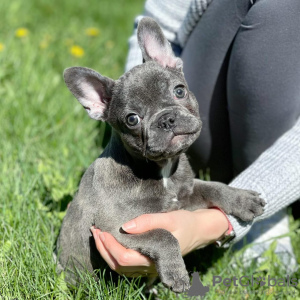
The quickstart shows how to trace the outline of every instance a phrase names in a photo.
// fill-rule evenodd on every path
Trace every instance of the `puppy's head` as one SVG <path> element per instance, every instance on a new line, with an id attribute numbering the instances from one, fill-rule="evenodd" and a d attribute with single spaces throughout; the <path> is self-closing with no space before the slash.
<path id="1" fill-rule="evenodd" d="M 197 102 L 193 94 L 189 90 L 182 71 L 182 60 L 175 57 L 169 44 L 156 22 L 150 18 L 143 18 L 140 22 L 138 28 L 138 39 L 142 52 L 144 60 L 143 64 L 135 67 L 115 81 L 101 75 L 95 71 L 87 68 L 77 67 L 66 69 L 64 73 L 65 82 L 70 90 L 83 106 L 91 118 L 108 122 L 118 133 L 126 148 L 132 154 L 156 161 L 173 157 L 187 150 L 199 135 L 201 128 Z"/>

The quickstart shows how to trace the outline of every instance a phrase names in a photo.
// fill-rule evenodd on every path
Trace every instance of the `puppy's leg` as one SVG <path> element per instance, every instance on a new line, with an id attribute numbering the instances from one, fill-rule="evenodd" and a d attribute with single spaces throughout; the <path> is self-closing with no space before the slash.
<path id="1" fill-rule="evenodd" d="M 145 233 L 132 235 L 119 233 L 116 237 L 118 241 L 126 247 L 136 250 L 154 261 L 161 280 L 165 285 L 171 288 L 175 292 L 182 292 L 186 290 L 190 287 L 189 278 L 183 259 L 181 255 L 180 248 L 177 240 L 169 231 L 162 229 L 156 229 Z"/>
<path id="2" fill-rule="evenodd" d="M 238 189 L 230 187 L 228 185 L 216 182 L 207 182 L 196 179 L 194 181 L 194 188 L 193 193 L 187 203 L 188 204 L 182 208 L 189 210 L 195 210 L 201 208 L 207 208 L 215 206 L 219 207 L 227 213 L 235 216 L 245 221 L 251 221 L 254 217 L 262 214 L 265 205 L 265 201 L 260 198 L 258 193 L 254 191 Z"/>

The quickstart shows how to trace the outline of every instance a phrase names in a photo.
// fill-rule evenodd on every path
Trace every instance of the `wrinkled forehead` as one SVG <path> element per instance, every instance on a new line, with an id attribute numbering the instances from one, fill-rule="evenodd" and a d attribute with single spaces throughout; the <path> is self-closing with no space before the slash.
<path id="1" fill-rule="evenodd" d="M 138 68 L 133 69 L 128 75 L 128 80 L 125 80 L 123 84 L 124 84 L 125 92 L 130 96 L 134 96 L 144 91 L 160 92 L 165 86 L 169 84 L 170 80 L 172 80 L 170 74 L 163 69 L 158 66 L 155 66 L 151 68 L 148 67 L 146 63 Z"/>
<path id="2" fill-rule="evenodd" d="M 123 96 L 127 99 L 132 98 L 137 99 L 142 102 L 146 101 L 147 103 L 150 99 L 153 101 L 165 95 L 168 95 L 174 86 L 185 83 L 181 72 L 166 69 L 154 62 L 150 62 L 136 67 L 126 73 L 120 78 L 120 82 Z"/>

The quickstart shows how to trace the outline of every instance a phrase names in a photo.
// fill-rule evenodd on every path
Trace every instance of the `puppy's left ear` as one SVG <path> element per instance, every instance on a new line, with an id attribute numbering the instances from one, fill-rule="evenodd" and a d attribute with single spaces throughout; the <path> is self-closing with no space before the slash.
<path id="1" fill-rule="evenodd" d="M 96 120 L 106 121 L 107 117 L 108 110 L 112 96 L 115 82 L 111 79 L 107 77 L 103 76 L 97 72 L 91 69 L 79 67 L 74 67 L 64 70 L 64 79 L 66 84 L 69 89 L 78 100 L 85 109 L 90 117 Z"/>
<path id="2" fill-rule="evenodd" d="M 164 67 L 176 68 L 182 70 L 183 64 L 181 59 L 176 57 L 173 52 L 169 42 L 165 37 L 161 29 L 157 23 L 153 19 L 148 17 L 144 17 L 138 24 L 138 31 L 137 33 L 139 45 L 142 51 L 142 54 L 145 61 L 154 60 L 156 61 Z"/>

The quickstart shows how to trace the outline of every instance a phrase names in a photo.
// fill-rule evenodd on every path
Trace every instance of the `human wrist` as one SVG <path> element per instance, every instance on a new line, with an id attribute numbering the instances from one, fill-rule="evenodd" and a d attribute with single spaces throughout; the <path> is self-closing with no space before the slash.
<path id="1" fill-rule="evenodd" d="M 224 214 L 218 209 L 213 208 L 211 209 L 203 209 L 195 211 L 197 227 L 198 232 L 197 236 L 199 240 L 199 248 L 203 247 L 216 241 L 222 238 L 227 232 L 229 228 L 229 224 L 228 220 Z"/>

